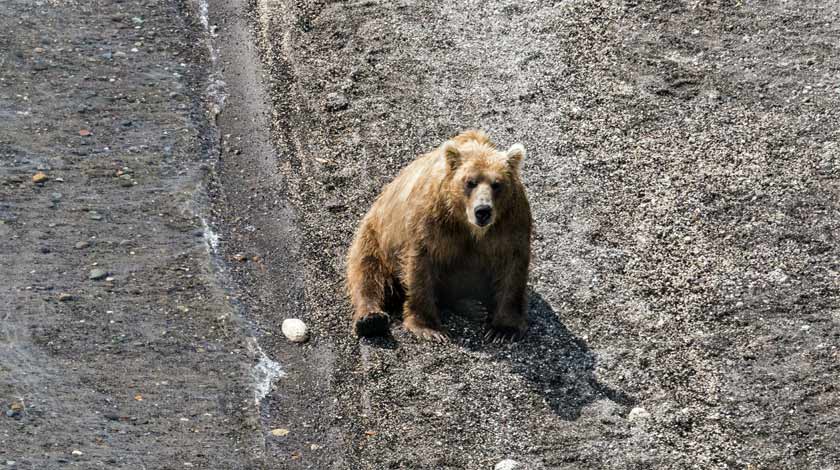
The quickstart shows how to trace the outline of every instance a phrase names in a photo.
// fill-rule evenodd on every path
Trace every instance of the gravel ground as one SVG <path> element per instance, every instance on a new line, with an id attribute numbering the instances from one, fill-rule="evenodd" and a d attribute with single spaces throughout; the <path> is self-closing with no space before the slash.
<path id="1" fill-rule="evenodd" d="M 840 193 L 837 155 L 840 90 L 840 12 L 835 1 L 789 2 L 502 2 L 210 0 L 206 29 L 196 3 L 170 0 L 4 1 L 0 8 L 0 101 L 0 466 L 23 468 L 151 468 L 488 469 L 509 458 L 530 469 L 644 468 L 827 469 L 840 465 Z M 498 346 L 481 341 L 483 311 L 473 304 L 444 316 L 450 344 L 420 343 L 395 323 L 390 338 L 358 341 L 350 333 L 350 307 L 342 292 L 343 262 L 353 231 L 380 188 L 413 158 L 467 127 L 485 128 L 502 147 L 521 141 L 529 151 L 522 169 L 536 223 L 530 293 L 531 328 L 523 342 Z M 295 345 L 283 339 L 279 326 L 288 316 L 304 319 L 311 331 L 309 343 Z M 285 372 L 271 388 L 272 358 Z"/>
<path id="2" fill-rule="evenodd" d="M 246 304 L 255 305 L 254 320 L 272 330 L 285 316 L 301 316 L 314 330 L 309 346 L 270 345 L 293 376 L 319 375 L 322 388 L 302 390 L 282 379 L 264 411 L 271 421 L 300 419 L 283 404 L 290 396 L 312 405 L 302 429 L 304 441 L 334 438 L 329 459 L 308 451 L 300 442 L 274 442 L 269 449 L 290 467 L 487 469 L 507 457 L 536 468 L 831 468 L 840 463 L 840 301 L 838 301 L 838 104 L 840 104 L 840 13 L 835 2 L 350 2 L 259 0 L 250 5 L 273 103 L 273 184 L 233 188 L 232 175 L 253 172 L 252 181 L 267 181 L 246 154 L 223 159 L 219 177 L 227 201 L 219 208 L 219 220 L 227 220 L 228 250 L 256 250 L 270 268 L 243 265 L 236 270 Z M 356 225 L 379 190 L 410 160 L 468 126 L 484 128 L 503 146 L 521 141 L 529 151 L 523 170 L 537 226 L 531 278 L 531 330 L 526 340 L 513 345 L 485 345 L 479 337 L 482 313 L 476 307 L 450 313 L 444 321 L 454 340 L 444 346 L 415 341 L 396 324 L 391 338 L 361 343 L 349 335 L 349 306 L 342 293 L 343 258 Z M 272 242 L 276 228 L 260 215 L 284 202 L 291 206 L 298 270 L 272 269 L 272 256 L 288 250 Z M 299 309 L 275 308 L 271 285 L 302 276 Z"/>

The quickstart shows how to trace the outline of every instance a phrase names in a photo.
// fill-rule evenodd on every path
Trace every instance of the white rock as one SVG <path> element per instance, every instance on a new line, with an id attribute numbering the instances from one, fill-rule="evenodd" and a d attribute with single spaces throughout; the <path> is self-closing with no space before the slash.
<path id="1" fill-rule="evenodd" d="M 637 421 L 642 421 L 647 419 L 650 417 L 650 413 L 642 407 L 634 407 L 630 412 L 628 416 L 628 420 L 632 422 Z"/>
<path id="2" fill-rule="evenodd" d="M 514 460 L 510 459 L 506 459 L 499 462 L 495 465 L 494 470 L 520 470 L 524 467 L 518 462 Z"/>
<path id="3" fill-rule="evenodd" d="M 281 328 L 282 332 L 290 341 L 297 342 L 305 342 L 308 338 L 308 328 L 300 319 L 287 319 L 283 321 Z"/>

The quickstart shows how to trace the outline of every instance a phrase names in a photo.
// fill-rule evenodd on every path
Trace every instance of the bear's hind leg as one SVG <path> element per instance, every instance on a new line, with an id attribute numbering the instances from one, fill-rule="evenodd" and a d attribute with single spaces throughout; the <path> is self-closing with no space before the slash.
<path id="1" fill-rule="evenodd" d="M 363 232 L 352 246 L 348 262 L 347 283 L 354 311 L 352 320 L 355 333 L 359 336 L 370 336 L 385 335 L 388 330 L 390 318 L 383 310 L 385 287 L 390 275 L 380 258 L 376 256 L 375 239 L 371 238 L 370 234 Z"/>

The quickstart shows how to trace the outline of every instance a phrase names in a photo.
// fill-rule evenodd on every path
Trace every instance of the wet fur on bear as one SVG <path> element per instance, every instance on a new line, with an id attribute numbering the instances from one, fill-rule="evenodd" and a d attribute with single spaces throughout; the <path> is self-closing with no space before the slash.
<path id="1" fill-rule="evenodd" d="M 465 297 L 481 300 L 489 311 L 486 338 L 493 341 L 516 340 L 522 337 L 528 326 L 526 288 L 530 256 L 532 220 L 529 204 L 518 172 L 526 150 L 518 144 L 500 152 L 483 131 L 469 130 L 444 143 L 437 149 L 416 159 L 385 187 L 360 224 L 348 255 L 347 264 L 347 288 L 354 309 L 352 326 L 359 336 L 383 335 L 388 331 L 389 317 L 383 310 L 390 294 L 403 294 L 403 326 L 419 338 L 442 341 L 446 338 L 439 316 L 440 305 Z"/>

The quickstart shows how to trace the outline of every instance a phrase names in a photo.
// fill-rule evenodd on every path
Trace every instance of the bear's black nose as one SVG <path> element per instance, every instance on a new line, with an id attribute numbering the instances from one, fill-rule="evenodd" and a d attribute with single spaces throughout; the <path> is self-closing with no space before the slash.
<path id="1" fill-rule="evenodd" d="M 482 205 L 475 208 L 475 214 L 476 220 L 479 226 L 484 226 L 488 224 L 491 218 L 492 214 L 492 207 L 488 205 Z"/>

